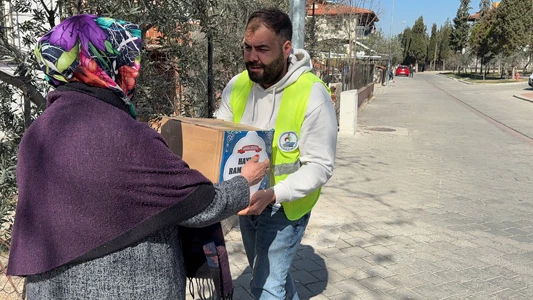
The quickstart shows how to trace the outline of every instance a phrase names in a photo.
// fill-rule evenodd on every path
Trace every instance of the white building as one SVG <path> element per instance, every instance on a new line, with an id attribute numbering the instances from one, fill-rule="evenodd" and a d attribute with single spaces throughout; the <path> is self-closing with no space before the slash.
<path id="1" fill-rule="evenodd" d="M 328 57 L 344 57 L 351 52 L 354 57 L 364 56 L 369 48 L 364 45 L 364 40 L 375 31 L 375 24 L 379 19 L 375 12 L 371 10 L 353 6 L 343 5 L 342 1 L 332 2 L 324 0 L 307 0 L 307 13 L 306 22 L 309 23 L 314 20 L 315 26 L 314 33 L 317 43 L 318 50 L 323 53 L 333 51 L 330 49 L 342 49 L 343 51 L 339 53 L 328 53 Z"/>

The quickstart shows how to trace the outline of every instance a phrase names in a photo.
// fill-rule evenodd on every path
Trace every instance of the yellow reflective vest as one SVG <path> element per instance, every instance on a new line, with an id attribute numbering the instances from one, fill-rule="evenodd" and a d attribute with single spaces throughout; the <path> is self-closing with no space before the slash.
<path id="1" fill-rule="evenodd" d="M 300 132 L 305 116 L 312 87 L 314 83 L 319 82 L 323 84 L 329 90 L 327 86 L 316 76 L 309 72 L 301 75 L 297 81 L 284 89 L 274 130 L 273 146 L 271 159 L 273 176 L 275 184 L 283 180 L 292 173 L 299 169 L 301 165 L 300 160 L 300 153 L 298 145 L 300 138 Z M 230 95 L 230 106 L 232 110 L 233 118 L 233 122 L 240 123 L 242 117 L 244 113 L 248 97 L 252 89 L 253 83 L 249 78 L 247 71 L 243 71 L 237 78 L 232 88 Z M 289 202 L 281 202 L 288 219 L 293 221 L 299 219 L 310 211 L 314 206 L 318 200 L 321 189 L 319 188 L 302 198 Z"/>

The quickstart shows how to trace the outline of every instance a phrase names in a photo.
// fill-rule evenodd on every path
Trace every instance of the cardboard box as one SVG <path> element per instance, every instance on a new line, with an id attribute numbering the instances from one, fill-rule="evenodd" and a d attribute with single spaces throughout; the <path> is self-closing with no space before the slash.
<path id="1" fill-rule="evenodd" d="M 165 117 L 161 120 L 159 131 L 173 152 L 184 160 L 191 168 L 199 170 L 202 174 L 214 182 L 219 182 L 227 180 L 239 175 L 242 167 L 250 158 L 257 154 L 260 156 L 260 161 L 271 158 L 272 144 L 274 130 L 262 130 L 257 128 L 216 119 L 187 118 L 183 117 Z M 251 195 L 260 189 L 265 189 L 269 187 L 270 176 L 266 176 L 261 182 L 251 188 Z"/>

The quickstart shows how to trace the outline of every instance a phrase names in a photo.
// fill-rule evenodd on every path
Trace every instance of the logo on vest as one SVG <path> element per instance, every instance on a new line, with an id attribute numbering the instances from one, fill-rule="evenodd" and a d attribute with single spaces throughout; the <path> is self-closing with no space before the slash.
<path id="1" fill-rule="evenodd" d="M 298 148 L 298 141 L 299 143 L 298 137 L 296 133 L 291 131 L 292 132 L 285 132 L 280 135 L 278 142 L 278 146 L 281 151 L 285 152 L 289 152 L 293 151 Z"/>

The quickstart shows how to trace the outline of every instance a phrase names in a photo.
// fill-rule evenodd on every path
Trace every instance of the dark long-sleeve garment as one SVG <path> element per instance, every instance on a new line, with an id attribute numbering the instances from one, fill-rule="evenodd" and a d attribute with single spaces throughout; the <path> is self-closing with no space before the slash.
<path id="1" fill-rule="evenodd" d="M 172 255 L 179 253 L 179 244 L 174 237 L 176 225 L 199 226 L 214 223 L 246 207 L 249 197 L 246 180 L 240 177 L 233 181 L 214 187 L 211 182 L 172 153 L 158 134 L 146 125 L 136 121 L 124 111 L 105 102 L 83 93 L 71 91 L 49 93 L 49 107 L 27 130 L 20 145 L 17 178 L 19 193 L 8 271 L 10 275 L 40 275 L 28 277 L 29 282 L 39 282 L 45 278 L 53 279 L 58 270 L 75 270 L 96 264 L 99 269 L 122 261 L 113 255 L 124 255 L 137 258 L 131 264 L 150 264 L 154 256 L 146 249 L 136 252 L 137 248 L 155 244 L 176 249 Z M 160 263 L 175 263 L 176 271 L 181 279 L 183 271 L 179 256 Z M 229 198 L 228 190 L 233 190 Z M 154 245 L 146 247 L 154 250 Z"/>
<path id="2" fill-rule="evenodd" d="M 186 283 L 183 256 L 178 231 L 180 226 L 170 226 L 128 247 L 100 258 L 77 264 L 69 264 L 44 273 L 27 277 L 27 291 L 28 299 L 55 300 L 86 299 L 90 300 L 149 299 L 180 300 L 185 299 Z M 203 226 L 225 218 L 246 206 L 249 199 L 241 192 L 248 187 L 246 180 L 242 177 L 236 177 L 226 182 L 215 184 L 216 196 L 213 202 L 203 211 L 190 219 L 180 223 L 180 225 L 191 227 Z"/>

